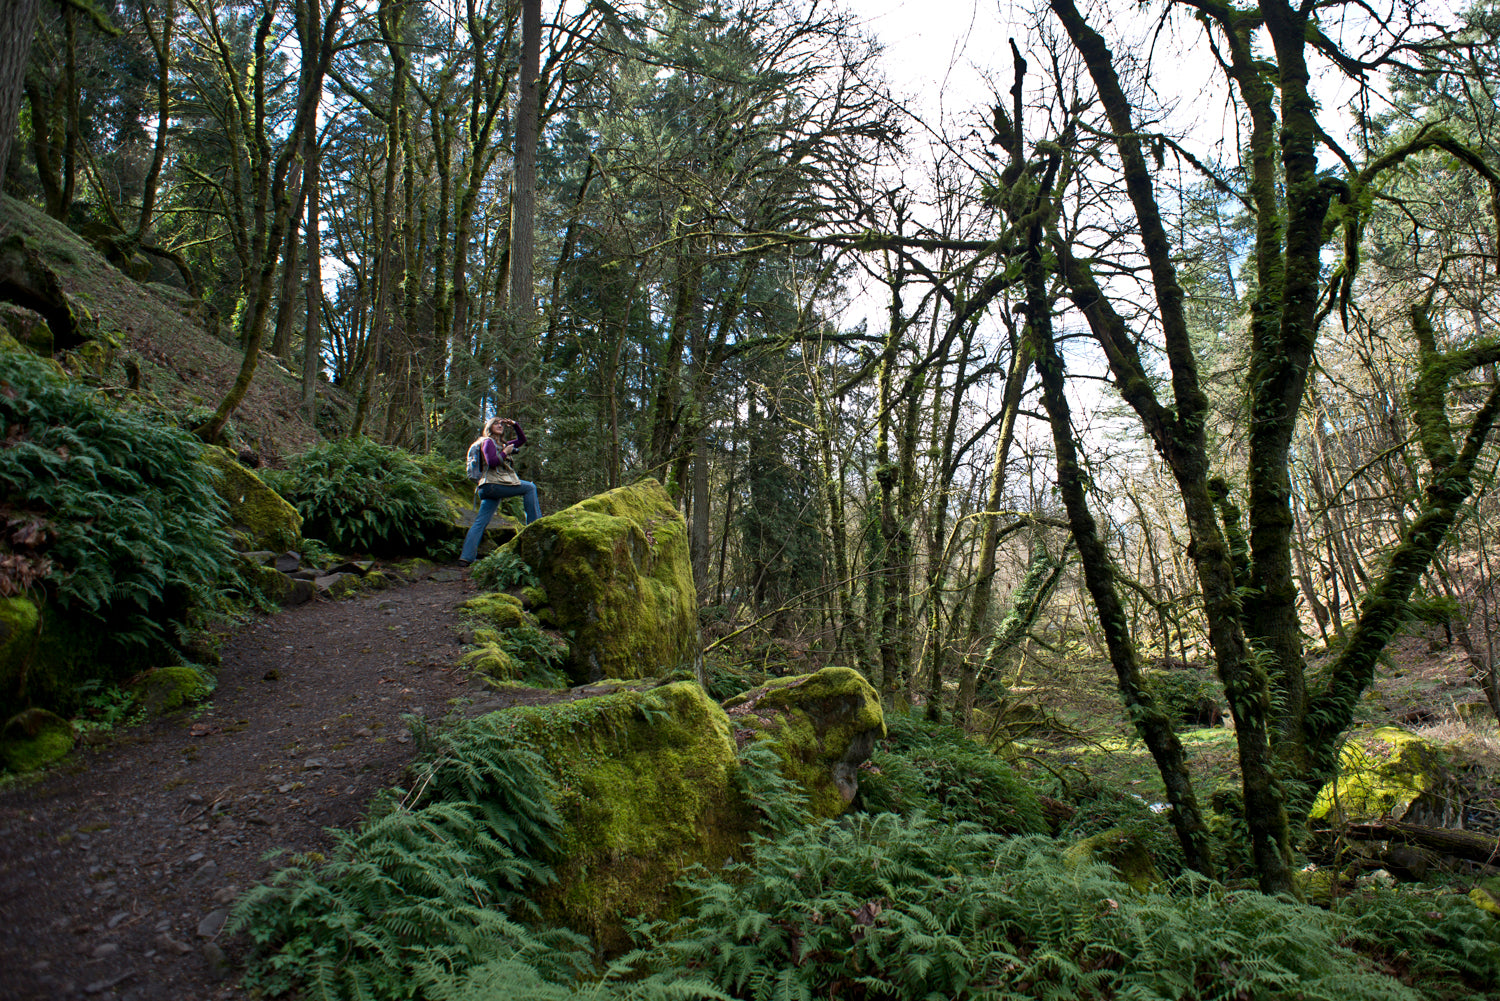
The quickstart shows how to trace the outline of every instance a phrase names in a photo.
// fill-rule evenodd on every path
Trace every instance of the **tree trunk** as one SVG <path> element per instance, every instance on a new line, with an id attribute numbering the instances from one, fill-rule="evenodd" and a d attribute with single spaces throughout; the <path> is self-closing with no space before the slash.
<path id="1" fill-rule="evenodd" d="M 540 109 L 541 0 L 521 0 L 521 59 L 516 118 L 515 155 L 511 205 L 510 246 L 510 292 L 508 300 L 509 342 L 506 353 L 512 365 L 509 391 L 513 404 L 530 417 L 530 402 L 537 389 L 538 373 L 533 371 L 537 357 L 535 291 L 533 281 L 533 268 L 536 190 L 536 163 Z"/>
<path id="2" fill-rule="evenodd" d="M 25 75 L 35 29 L 38 0 L 0 0 L 0 182 L 4 178 L 17 129 L 19 112 L 24 91 Z"/>
<path id="3" fill-rule="evenodd" d="M 322 290 L 319 180 L 321 149 L 316 130 L 309 129 L 305 137 L 304 176 L 308 200 L 305 231 L 305 298 L 306 302 L 302 374 L 302 408 L 307 422 L 316 427 L 317 411 L 317 389 L 321 374 L 321 336 Z"/>
<path id="4" fill-rule="evenodd" d="M 143 183 L 141 208 L 137 221 L 134 238 L 138 242 L 146 242 L 151 231 L 161 172 L 164 164 L 172 109 L 172 92 L 170 72 L 172 61 L 173 34 L 177 10 L 175 0 L 167 0 L 165 12 L 160 23 L 160 32 L 153 27 L 149 8 L 145 0 L 140 0 L 139 11 L 157 62 L 157 124 L 151 163 Z"/>
<path id="5" fill-rule="evenodd" d="M 1032 363 L 1030 342 L 1024 338 L 1013 345 L 1011 362 L 1002 399 L 1002 416 L 997 437 L 996 453 L 989 480 L 983 532 L 971 604 L 958 697 L 963 728 L 969 728 L 977 683 L 975 666 L 976 656 L 990 614 L 999 538 L 999 514 L 1004 496 L 1005 472 L 1027 373 Z"/>

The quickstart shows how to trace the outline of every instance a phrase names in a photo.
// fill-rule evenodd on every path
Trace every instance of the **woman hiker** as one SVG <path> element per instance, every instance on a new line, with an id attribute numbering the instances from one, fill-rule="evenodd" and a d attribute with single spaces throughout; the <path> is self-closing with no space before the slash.
<path id="1" fill-rule="evenodd" d="M 459 561 L 461 565 L 468 566 L 476 559 L 480 542 L 501 500 L 513 496 L 522 496 L 526 525 L 541 517 L 536 485 L 532 482 L 521 480 L 513 469 L 512 456 L 528 442 L 520 423 L 507 418 L 494 417 L 487 422 L 480 438 L 470 448 L 480 448 L 484 468 L 477 489 L 480 500 L 478 511 L 465 539 Z M 513 440 L 506 437 L 507 429 L 513 429 L 515 433 Z"/>

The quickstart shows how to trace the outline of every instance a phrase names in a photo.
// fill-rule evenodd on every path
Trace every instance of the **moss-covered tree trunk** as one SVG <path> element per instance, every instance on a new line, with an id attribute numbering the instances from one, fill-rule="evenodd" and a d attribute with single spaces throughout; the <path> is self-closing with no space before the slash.
<path id="1" fill-rule="evenodd" d="M 1292 892 L 1289 827 L 1284 793 L 1273 764 L 1269 736 L 1271 701 L 1270 679 L 1247 647 L 1230 550 L 1221 532 L 1208 484 L 1210 474 L 1204 426 L 1207 405 L 1184 309 L 1184 296 L 1132 105 L 1123 90 L 1107 45 L 1070 0 L 1051 0 L 1050 6 L 1085 63 L 1107 117 L 1146 263 L 1170 375 L 1173 405 L 1161 403 L 1124 320 L 1113 308 L 1087 266 L 1073 257 L 1070 247 L 1060 240 L 1054 243 L 1072 301 L 1086 316 L 1109 361 L 1117 386 L 1173 472 L 1191 535 L 1190 549 L 1203 594 L 1204 610 L 1220 674 L 1235 717 L 1247 823 L 1263 892 Z"/>
<path id="2" fill-rule="evenodd" d="M 1004 496 L 1005 472 L 1026 377 L 1032 362 L 1030 343 L 1024 338 L 1013 345 L 1011 362 L 1002 399 L 1002 414 L 998 429 L 996 453 L 990 474 L 978 566 L 971 595 L 963 665 L 959 683 L 958 704 L 963 726 L 969 728 L 977 683 L 976 656 L 989 619 L 1000 534 L 999 515 Z"/>
<path id="3" fill-rule="evenodd" d="M 1209 834 L 1197 802 L 1184 751 L 1169 718 L 1143 688 L 1137 653 L 1116 585 L 1113 562 L 1089 508 L 1074 440 L 1074 430 L 1064 388 L 1064 368 L 1051 333 L 1051 305 L 1043 290 L 1045 281 L 1038 248 L 1032 252 L 1029 268 L 1039 276 L 1035 282 L 1028 281 L 1028 336 L 1035 358 L 1056 452 L 1058 486 L 1078 550 L 1087 589 L 1095 607 L 1126 713 L 1154 759 L 1172 806 L 1171 817 L 1188 866 L 1209 876 L 1215 872 Z"/>
<path id="4" fill-rule="evenodd" d="M 1454 440 L 1454 429 L 1447 412 L 1447 393 L 1456 376 L 1500 362 L 1500 339 L 1446 352 L 1438 350 L 1427 303 L 1418 303 L 1409 312 L 1413 335 L 1419 349 L 1420 367 L 1409 394 L 1420 444 L 1430 470 L 1417 516 L 1407 526 L 1379 581 L 1363 602 L 1358 619 L 1330 673 L 1329 685 L 1308 703 L 1307 752 L 1315 776 L 1331 775 L 1337 763 L 1338 738 L 1353 716 L 1360 695 L 1373 683 L 1377 658 L 1406 616 L 1407 602 L 1472 492 L 1474 467 L 1500 413 L 1500 385 L 1492 382 L 1484 400 L 1469 420 L 1461 447 Z"/>
<path id="5" fill-rule="evenodd" d="M 255 151 L 253 162 L 256 225 L 253 258 L 259 267 L 249 301 L 243 313 L 240 333 L 245 352 L 236 380 L 214 414 L 193 432 L 206 443 L 219 443 L 229 418 L 249 390 L 257 367 L 286 226 L 291 215 L 301 213 L 300 200 L 307 188 L 301 185 L 297 206 L 288 201 L 286 180 L 291 161 L 298 152 L 305 134 L 316 127 L 316 112 L 325 78 L 335 50 L 335 37 L 341 25 L 344 0 L 333 0 L 318 32 L 315 46 L 304 45 L 294 121 L 278 155 L 272 158 L 266 108 L 266 63 L 270 55 L 268 42 L 273 24 L 272 11 L 265 15 L 258 26 L 254 52 L 255 66 L 252 95 L 243 94 L 239 79 L 231 74 L 236 102 L 245 121 L 253 124 L 245 138 Z M 234 65 L 227 43 L 216 33 L 220 56 L 226 66 Z"/>

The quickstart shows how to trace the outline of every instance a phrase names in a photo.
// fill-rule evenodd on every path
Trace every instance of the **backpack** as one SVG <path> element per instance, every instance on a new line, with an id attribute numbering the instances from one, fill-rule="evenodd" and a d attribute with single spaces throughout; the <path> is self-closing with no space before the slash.
<path id="1" fill-rule="evenodd" d="M 486 469 L 482 449 L 483 439 L 478 439 L 470 446 L 466 458 L 466 475 L 469 480 L 478 483 L 482 478 Z"/>

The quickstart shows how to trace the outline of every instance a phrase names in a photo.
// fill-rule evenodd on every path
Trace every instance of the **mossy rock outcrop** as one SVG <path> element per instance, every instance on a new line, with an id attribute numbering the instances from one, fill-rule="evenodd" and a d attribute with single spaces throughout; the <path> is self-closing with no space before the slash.
<path id="1" fill-rule="evenodd" d="M 244 537 L 243 549 L 295 550 L 300 547 L 303 518 L 296 508 L 267 486 L 253 471 L 242 464 L 232 451 L 218 447 L 208 447 L 203 450 L 203 460 L 220 473 L 214 487 L 228 505 L 232 528 Z"/>
<path id="2" fill-rule="evenodd" d="M 543 757 L 557 779 L 556 807 L 564 821 L 557 858 L 551 860 L 558 882 L 533 892 L 545 920 L 590 934 L 605 951 L 617 951 L 629 945 L 623 923 L 637 915 L 669 919 L 680 905 L 671 889 L 678 878 L 699 863 L 714 870 L 738 855 L 754 823 L 754 814 L 736 788 L 737 754 L 726 715 L 695 682 L 678 682 L 644 691 L 628 690 L 567 702 L 507 709 L 484 717 L 485 723 Z"/>
<path id="3" fill-rule="evenodd" d="M 541 624 L 560 630 L 571 646 L 565 669 L 575 682 L 666 676 L 682 668 L 697 671 L 701 656 L 696 597 L 684 520 L 660 484 L 650 479 L 600 494 L 530 524 L 509 546 L 539 577 L 546 602 L 534 609 Z"/>
<path id="4" fill-rule="evenodd" d="M 0 730 L 0 765 L 14 772 L 26 772 L 38 769 L 67 755 L 75 745 L 76 735 L 72 726 L 68 721 L 45 709 L 29 708 L 11 717 Z"/>
<path id="5" fill-rule="evenodd" d="M 736 730 L 736 739 L 740 744 L 752 739 L 771 739 L 789 776 L 804 785 L 809 795 L 809 804 L 815 816 L 834 817 L 845 811 L 858 792 L 857 769 L 870 755 L 876 741 L 887 733 L 877 692 L 856 670 L 830 666 L 810 675 L 778 679 L 728 700 L 723 706 Z"/>
<path id="6" fill-rule="evenodd" d="M 1471 889 L 1468 895 L 1469 899 L 1477 907 L 1500 919 L 1500 877 L 1490 877 Z"/>
<path id="7" fill-rule="evenodd" d="M 170 666 L 153 670 L 134 686 L 134 692 L 149 716 L 155 717 L 171 713 L 202 700 L 212 692 L 214 686 L 195 669 L 184 666 Z"/>
<path id="8" fill-rule="evenodd" d="M 458 606 L 461 611 L 495 629 L 510 629 L 535 622 L 523 609 L 521 599 L 502 592 L 492 592 L 478 595 L 463 602 Z"/>
<path id="9" fill-rule="evenodd" d="M 1401 819 L 1409 808 L 1426 792 L 1441 785 L 1446 768 L 1446 757 L 1442 750 L 1410 732 L 1391 725 L 1350 733 L 1340 755 L 1339 774 L 1320 791 L 1309 814 L 1311 818 L 1337 823 L 1371 822 L 1387 817 Z"/>

